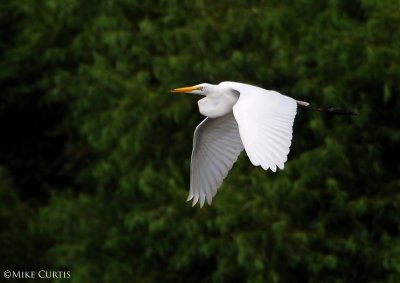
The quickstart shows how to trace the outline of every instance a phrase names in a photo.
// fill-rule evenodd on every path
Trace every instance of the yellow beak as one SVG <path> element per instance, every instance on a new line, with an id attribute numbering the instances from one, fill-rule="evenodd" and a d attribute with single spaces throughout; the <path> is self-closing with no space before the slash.
<path id="1" fill-rule="evenodd" d="M 195 90 L 201 89 L 197 86 L 189 86 L 191 87 L 187 87 L 177 88 L 172 90 L 169 92 L 176 93 L 189 93 Z"/>

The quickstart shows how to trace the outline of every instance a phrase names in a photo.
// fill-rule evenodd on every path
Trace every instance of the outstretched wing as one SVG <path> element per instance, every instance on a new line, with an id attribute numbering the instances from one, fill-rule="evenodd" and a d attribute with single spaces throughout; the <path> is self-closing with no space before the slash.
<path id="1" fill-rule="evenodd" d="M 205 200 L 210 204 L 218 189 L 222 183 L 223 179 L 227 176 L 228 172 L 236 161 L 240 153 L 244 148 L 241 140 L 237 123 L 232 112 L 219 118 L 205 118 L 196 128 L 193 140 L 193 147 L 191 163 L 190 190 L 188 200 L 193 199 L 193 207 L 199 200 L 201 208 L 204 204 Z"/>
<path id="2" fill-rule="evenodd" d="M 232 88 L 240 93 L 239 99 L 233 108 L 233 112 L 239 127 L 240 135 L 246 152 L 250 160 L 254 165 L 259 166 L 266 170 L 269 168 L 275 172 L 277 167 L 283 169 L 289 152 L 292 138 L 292 130 L 297 108 L 297 104 L 295 100 L 280 93 L 245 84 L 229 82 L 223 83 Z"/>

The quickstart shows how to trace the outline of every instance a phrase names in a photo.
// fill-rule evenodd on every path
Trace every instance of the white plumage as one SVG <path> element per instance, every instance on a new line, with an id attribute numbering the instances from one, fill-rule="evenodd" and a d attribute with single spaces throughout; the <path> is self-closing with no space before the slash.
<path id="1" fill-rule="evenodd" d="M 277 168 L 283 169 L 289 152 L 292 138 L 292 130 L 297 108 L 297 101 L 276 91 L 272 91 L 246 84 L 233 82 L 223 82 L 218 85 L 200 84 L 195 86 L 175 89 L 171 92 L 193 93 L 206 96 L 198 102 L 200 113 L 207 117 L 197 126 L 194 135 L 191 162 L 190 190 L 188 200 L 193 200 L 193 207 L 197 202 L 202 207 L 206 201 L 210 204 L 222 182 L 237 159 L 240 153 L 244 148 L 253 165 L 260 166 L 265 170 L 270 169 L 275 172 Z"/>

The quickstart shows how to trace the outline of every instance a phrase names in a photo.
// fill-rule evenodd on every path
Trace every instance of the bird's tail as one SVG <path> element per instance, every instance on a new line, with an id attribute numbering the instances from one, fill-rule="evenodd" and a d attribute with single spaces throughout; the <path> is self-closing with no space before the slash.
<path id="1" fill-rule="evenodd" d="M 312 107 L 308 102 L 298 101 L 297 100 L 297 104 L 301 107 L 307 110 L 314 111 L 322 112 L 336 115 L 349 116 L 354 116 L 358 113 L 351 111 L 341 108 L 335 107 L 324 108 Z"/>

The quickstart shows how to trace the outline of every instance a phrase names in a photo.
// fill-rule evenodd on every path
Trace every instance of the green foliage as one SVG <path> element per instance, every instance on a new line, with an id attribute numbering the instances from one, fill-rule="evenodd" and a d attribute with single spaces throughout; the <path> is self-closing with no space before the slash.
<path id="1" fill-rule="evenodd" d="M 0 214 L 0 221 L 2 229 L 0 231 L 0 244 L 2 248 L 0 251 L 0 270 L 2 274 L 5 270 L 11 267 L 17 270 L 41 269 L 47 261 L 44 253 L 38 258 L 38 254 L 42 253 L 43 244 L 48 244 L 46 235 L 41 234 L 36 225 L 37 218 L 32 212 L 35 210 L 30 205 L 19 198 L 16 192 L 14 182 L 10 176 L 9 172 L 2 166 L 0 166 L 0 197 L 1 201 Z"/>
<path id="2" fill-rule="evenodd" d="M 400 78 L 400 2 L 395 0 L 323 1 L 194 1 L 190 2 L 117 0 L 99 1 L 56 0 L 36 1 L 20 0 L 1 2 L 0 83 L 3 87 L 0 107 L 2 119 L 17 122 L 17 128 L 7 126 L 0 157 L 0 180 L 1 218 L 7 230 L 0 234 L 0 240 L 7 248 L 0 252 L 1 258 L 7 258 L 4 267 L 15 268 L 23 266 L 71 271 L 71 282 L 400 282 L 400 165 L 396 155 L 399 142 Z M 301 112 L 296 117 L 292 150 L 284 170 L 274 174 L 252 166 L 243 154 L 228 176 L 211 207 L 193 208 L 184 202 L 188 189 L 191 146 L 194 127 L 201 120 L 194 97 L 167 94 L 171 88 L 203 82 L 217 83 L 225 80 L 253 83 L 317 105 L 342 105 L 359 112 L 356 118 L 323 116 L 319 113 Z M 21 252 L 16 247 L 30 250 L 32 256 L 21 262 Z M 43 248 L 39 252 L 32 243 Z"/>

